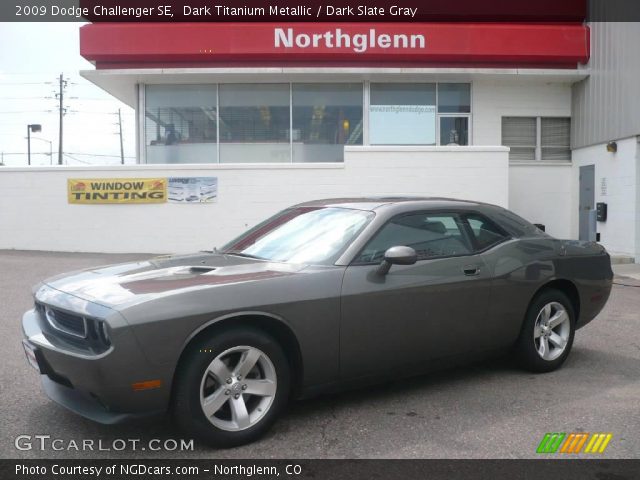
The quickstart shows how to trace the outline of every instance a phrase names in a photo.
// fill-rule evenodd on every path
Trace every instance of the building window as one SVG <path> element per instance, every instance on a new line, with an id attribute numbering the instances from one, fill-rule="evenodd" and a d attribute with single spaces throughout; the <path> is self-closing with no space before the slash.
<path id="1" fill-rule="evenodd" d="M 363 83 L 287 83 L 277 84 L 262 83 L 256 84 L 182 85 L 143 85 L 145 111 L 144 128 L 146 163 L 192 163 L 339 162 L 344 161 L 344 145 L 362 145 L 364 136 Z M 371 83 L 369 93 L 369 143 L 373 145 L 469 145 L 471 141 L 471 86 L 467 83 Z M 545 124 L 543 128 L 548 142 L 542 150 L 544 157 L 554 158 L 563 154 L 567 147 L 558 136 L 559 124 Z"/>
<path id="2" fill-rule="evenodd" d="M 510 147 L 509 159 L 516 161 L 553 160 L 566 161 L 571 160 L 570 137 L 570 118 L 566 117 L 502 117 L 502 145 Z"/>
<path id="3" fill-rule="evenodd" d="M 466 83 L 439 83 L 438 88 L 439 139 L 439 145 L 470 145 L 469 130 L 469 121 L 471 110 L 471 93 L 470 84 Z"/>
<path id="4" fill-rule="evenodd" d="M 370 88 L 369 129 L 369 143 L 373 145 L 470 145 L 469 131 L 471 108 L 471 89 L 469 83 L 447 83 L 437 84 L 429 83 L 417 84 L 371 83 Z"/>
<path id="5" fill-rule="evenodd" d="M 294 162 L 341 162 L 344 158 L 344 145 L 363 145 L 363 85 L 359 83 L 340 83 L 338 84 L 292 84 L 292 150 Z"/>
<path id="6" fill-rule="evenodd" d="M 406 84 L 372 83 L 370 87 L 369 130 L 369 142 L 373 145 L 436 145 L 436 84 Z"/>
<path id="7" fill-rule="evenodd" d="M 246 163 L 291 162 L 289 132 L 290 127 L 289 84 L 221 84 L 219 88 L 220 120 L 220 162 Z"/>
<path id="8" fill-rule="evenodd" d="M 471 113 L 471 99 L 470 84 L 466 83 L 440 83 L 438 86 L 438 113 Z"/>
<path id="9" fill-rule="evenodd" d="M 147 163 L 208 163 L 217 162 L 216 87 L 207 85 L 150 85 L 146 87 L 145 110 L 145 123 L 144 134 Z"/>
<path id="10" fill-rule="evenodd" d="M 537 134 L 536 131 L 536 117 L 502 117 L 502 145 L 510 147 L 509 160 L 536 160 L 536 155 Z"/>
<path id="11" fill-rule="evenodd" d="M 459 117 L 440 116 L 440 140 L 439 145 L 469 145 L 469 116 Z"/>
<path id="12" fill-rule="evenodd" d="M 571 160 L 570 137 L 570 118 L 554 117 L 543 118 L 541 120 L 541 160 Z"/>

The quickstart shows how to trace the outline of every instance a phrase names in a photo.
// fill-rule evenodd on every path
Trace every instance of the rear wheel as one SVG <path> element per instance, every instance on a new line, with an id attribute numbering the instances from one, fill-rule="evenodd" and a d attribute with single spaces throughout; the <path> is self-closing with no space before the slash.
<path id="1" fill-rule="evenodd" d="M 270 336 L 258 330 L 247 328 L 235 328 L 216 332 L 199 340 L 189 348 L 179 368 L 173 406 L 174 417 L 181 428 L 205 442 L 216 447 L 230 447 L 251 442 L 263 435 L 273 423 L 286 404 L 290 388 L 290 374 L 288 362 L 279 344 Z"/>
<path id="2" fill-rule="evenodd" d="M 542 292 L 533 300 L 527 312 L 521 334 L 516 346 L 516 352 L 522 366 L 530 371 L 543 373 L 552 371 L 560 367 L 568 356 L 572 347 L 575 331 L 575 320 L 573 307 L 567 296 L 559 290 L 551 289 Z"/>

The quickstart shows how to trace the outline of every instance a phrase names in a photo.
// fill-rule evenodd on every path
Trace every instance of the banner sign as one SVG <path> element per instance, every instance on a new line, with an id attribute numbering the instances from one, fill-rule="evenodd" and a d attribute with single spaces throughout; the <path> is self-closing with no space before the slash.
<path id="1" fill-rule="evenodd" d="M 89 204 L 148 203 L 165 203 L 167 196 L 167 178 L 95 178 L 91 179 L 68 179 L 68 203 Z"/>
<path id="2" fill-rule="evenodd" d="M 217 177 L 170 177 L 168 180 L 168 203 L 212 203 L 216 201 L 217 197 Z"/>
<path id="3" fill-rule="evenodd" d="M 217 177 L 173 177 L 171 178 L 111 178 L 67 179 L 67 186 L 68 204 L 127 204 L 168 203 L 211 203 L 217 200 Z"/>

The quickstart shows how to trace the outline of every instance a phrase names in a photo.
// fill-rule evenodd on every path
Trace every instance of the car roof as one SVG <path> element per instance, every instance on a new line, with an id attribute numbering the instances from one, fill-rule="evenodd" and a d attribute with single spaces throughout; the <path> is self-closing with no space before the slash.
<path id="1" fill-rule="evenodd" d="M 353 197 L 324 199 L 306 202 L 294 206 L 297 207 L 330 207 L 347 208 L 363 210 L 376 210 L 386 206 L 399 205 L 405 205 L 420 208 L 468 208 L 473 206 L 488 205 L 484 203 L 458 199 L 439 197 L 399 196 L 392 196 L 386 197 L 382 196 L 380 197 Z"/>

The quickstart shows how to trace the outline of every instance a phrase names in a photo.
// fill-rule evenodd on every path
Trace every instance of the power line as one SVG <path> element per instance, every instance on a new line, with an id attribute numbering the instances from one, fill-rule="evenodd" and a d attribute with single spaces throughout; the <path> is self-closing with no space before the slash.
<path id="1" fill-rule="evenodd" d="M 117 112 L 103 111 L 84 110 L 84 109 L 77 110 L 73 109 L 68 109 L 65 113 L 94 114 L 117 115 Z M 0 111 L 0 114 L 9 114 L 32 113 L 54 113 L 54 110 L 20 110 L 18 111 Z M 124 112 L 123 115 L 134 115 L 134 112 Z"/>
<path id="2" fill-rule="evenodd" d="M 14 86 L 31 85 L 50 85 L 53 83 L 51 82 L 4 82 L 0 81 L 0 85 L 10 85 Z"/>
<path id="3" fill-rule="evenodd" d="M 30 113 L 53 113 L 53 110 L 21 110 L 19 111 L 0 111 L 0 114 L 11 114 Z"/>
<path id="4" fill-rule="evenodd" d="M 100 157 L 104 157 L 119 158 L 122 156 L 120 155 L 100 154 L 87 153 L 69 152 L 73 155 L 89 156 Z M 128 158 L 133 159 L 137 157 L 132 156 L 124 156 L 124 158 Z"/>
<path id="5" fill-rule="evenodd" d="M 92 163 L 78 159 L 71 155 L 67 153 L 64 153 L 63 155 L 74 160 L 84 164 L 90 165 Z"/>
<path id="6" fill-rule="evenodd" d="M 116 155 L 87 153 L 71 152 L 65 152 L 64 155 L 70 155 L 87 156 L 98 157 L 121 158 L 121 155 Z M 1 152 L 5 155 L 26 155 L 26 152 Z M 32 155 L 44 155 L 49 156 L 49 152 L 32 152 Z M 134 159 L 137 157 L 131 156 L 125 156 L 123 158 Z"/>
<path id="7" fill-rule="evenodd" d="M 45 98 L 45 97 L 40 96 L 36 97 L 30 96 L 32 97 L 0 97 L 1 100 L 41 100 Z"/>
<path id="8" fill-rule="evenodd" d="M 3 155 L 27 155 L 27 153 L 23 152 L 2 152 Z M 32 155 L 44 155 L 49 156 L 49 152 L 32 152 Z"/>

